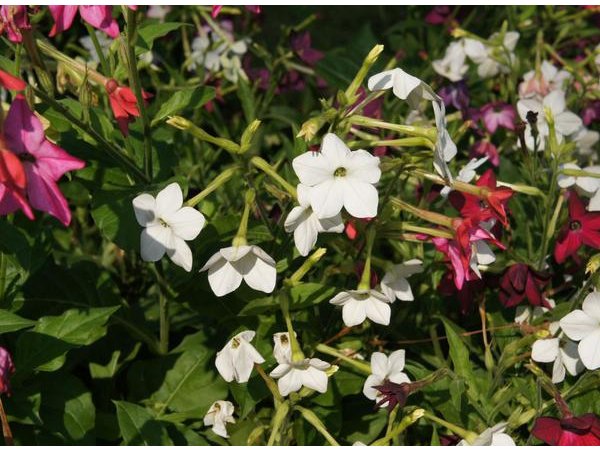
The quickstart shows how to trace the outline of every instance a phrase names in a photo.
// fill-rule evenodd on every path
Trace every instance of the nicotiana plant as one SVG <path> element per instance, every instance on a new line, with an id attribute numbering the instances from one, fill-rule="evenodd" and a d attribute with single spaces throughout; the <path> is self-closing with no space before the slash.
<path id="1" fill-rule="evenodd" d="M 246 445 L 600 445 L 600 195 L 599 134 L 600 10 L 595 7 L 338 7 L 5 5 L 0 7 L 0 416 L 5 444 Z"/>

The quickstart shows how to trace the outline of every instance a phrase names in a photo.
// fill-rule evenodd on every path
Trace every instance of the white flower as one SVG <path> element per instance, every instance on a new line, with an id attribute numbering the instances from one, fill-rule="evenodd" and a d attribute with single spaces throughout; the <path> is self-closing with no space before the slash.
<path id="1" fill-rule="evenodd" d="M 340 233 L 344 231 L 344 226 L 341 214 L 337 214 L 330 218 L 319 219 L 310 206 L 310 188 L 299 183 L 297 190 L 299 206 L 294 207 L 285 220 L 284 226 L 286 231 L 294 233 L 294 241 L 297 249 L 302 256 L 307 256 L 316 243 L 319 232 L 331 232 Z"/>
<path id="2" fill-rule="evenodd" d="M 279 364 L 283 364 L 292 359 L 292 352 L 289 334 L 288 332 L 278 332 L 273 335 L 274 346 L 273 353 L 276 360 Z"/>
<path id="3" fill-rule="evenodd" d="M 302 361 L 295 362 L 290 360 L 282 362 L 269 374 L 274 378 L 278 380 L 278 387 L 280 394 L 284 397 L 290 393 L 299 391 L 304 386 L 324 394 L 327 391 L 328 377 L 325 371 L 331 367 L 329 363 L 316 358 L 307 358 Z"/>
<path id="4" fill-rule="evenodd" d="M 333 217 L 340 213 L 343 206 L 350 215 L 359 218 L 375 217 L 377 215 L 378 193 L 374 185 L 380 178 L 379 158 L 372 155 L 364 150 L 351 151 L 335 134 L 329 133 L 324 138 L 319 152 L 307 152 L 293 159 L 292 165 L 302 184 L 311 187 L 309 194 L 309 201 L 312 209 L 319 219 Z"/>
<path id="5" fill-rule="evenodd" d="M 532 98 L 519 100 L 517 103 L 517 109 L 522 120 L 526 121 L 527 112 L 531 111 L 537 113 L 537 127 L 539 132 L 538 145 L 538 151 L 544 150 L 545 146 L 545 139 L 549 134 L 549 128 L 545 118 L 544 108 L 549 108 L 554 119 L 557 139 L 560 143 L 563 137 L 571 134 L 577 131 L 582 125 L 582 120 L 571 111 L 566 110 L 565 92 L 557 90 L 551 92 L 543 98 L 542 102 Z M 531 130 L 531 126 L 527 124 L 525 132 L 525 139 L 527 147 L 532 151 L 534 148 L 534 142 Z"/>
<path id="6" fill-rule="evenodd" d="M 381 290 L 389 299 L 392 303 L 397 299 L 403 301 L 413 301 L 414 298 L 411 287 L 407 279 L 409 277 L 414 274 L 421 273 L 423 270 L 422 262 L 417 259 L 411 259 L 402 264 L 394 265 L 384 276 L 381 282 Z"/>
<path id="7" fill-rule="evenodd" d="M 566 340 L 561 346 L 560 336 L 546 339 L 539 339 L 535 341 L 532 347 L 532 351 L 531 358 L 537 362 L 548 363 L 553 362 L 552 379 L 552 383 L 559 383 L 563 381 L 567 370 L 572 375 L 576 375 L 583 370 L 583 365 L 579 358 L 577 344 L 570 340 Z"/>
<path id="8" fill-rule="evenodd" d="M 250 375 L 255 363 L 260 364 L 266 361 L 250 343 L 255 337 L 255 331 L 248 330 L 240 333 L 233 337 L 225 346 L 222 350 L 217 353 L 215 364 L 221 376 L 228 382 L 234 380 L 240 383 L 246 383 L 249 379 Z"/>
<path id="9" fill-rule="evenodd" d="M 523 81 L 519 86 L 519 95 L 521 98 L 532 97 L 542 98 L 550 92 L 554 90 L 562 90 L 566 87 L 565 84 L 572 76 L 565 70 L 561 70 L 545 59 L 540 66 L 539 78 L 536 74 L 536 70 L 532 70 L 524 74 Z"/>
<path id="10" fill-rule="evenodd" d="M 361 324 L 367 318 L 376 323 L 384 325 L 389 325 L 390 321 L 391 311 L 389 304 L 392 300 L 382 293 L 375 290 L 354 290 L 340 292 L 328 302 L 335 305 L 342 306 L 342 316 L 345 325 L 349 327 Z"/>
<path id="11" fill-rule="evenodd" d="M 488 159 L 488 156 L 479 159 L 473 158 L 461 169 L 456 177 L 457 180 L 467 183 L 471 182 L 475 178 L 476 174 L 475 170 L 485 163 Z M 445 197 L 449 194 L 452 188 L 448 186 L 444 186 L 440 193 Z"/>
<path id="12" fill-rule="evenodd" d="M 597 160 L 597 153 L 594 148 L 600 139 L 600 134 L 596 131 L 590 130 L 583 126 L 571 136 L 570 137 L 574 143 L 575 142 L 578 153 L 583 156 L 591 156 L 592 158 Z"/>
<path id="13" fill-rule="evenodd" d="M 79 39 L 80 44 L 89 52 L 91 60 L 97 63 L 100 62 L 99 55 L 94 44 L 91 36 L 85 36 Z M 96 30 L 95 33 L 100 47 L 105 54 L 108 51 L 114 39 L 109 38 L 106 33 Z"/>
<path id="14" fill-rule="evenodd" d="M 444 178 L 451 181 L 452 179 L 452 175 L 447 164 L 449 162 L 457 155 L 457 148 L 455 144 L 452 140 L 448 132 L 446 127 L 445 110 L 445 106 L 442 100 L 439 98 L 432 102 L 436 124 L 437 132 L 437 139 L 435 146 L 433 164 L 436 171 Z"/>
<path id="15" fill-rule="evenodd" d="M 593 212 L 600 211 L 600 189 L 598 189 L 594 195 L 590 200 L 590 201 L 587 206 L 587 210 Z"/>
<path id="16" fill-rule="evenodd" d="M 208 271 L 208 278 L 210 286 L 216 296 L 221 297 L 234 291 L 240 286 L 242 279 L 253 289 L 268 293 L 274 290 L 276 282 L 276 263 L 270 256 L 259 247 L 254 245 L 240 245 L 221 249 L 210 258 L 200 271 Z"/>
<path id="17" fill-rule="evenodd" d="M 363 393 L 368 399 L 377 401 L 378 403 L 384 399 L 381 393 L 374 386 L 381 386 L 387 380 L 397 384 L 406 383 L 410 383 L 410 378 L 403 371 L 405 364 L 405 350 L 396 350 L 388 356 L 380 352 L 374 352 L 371 356 L 371 375 L 368 376 L 363 387 Z M 383 408 L 387 406 L 387 402 L 378 405 Z"/>
<path id="18" fill-rule="evenodd" d="M 558 185 L 562 188 L 568 188 L 575 185 L 588 195 L 591 195 L 600 189 L 600 178 L 559 174 L 557 179 Z M 567 163 L 561 166 L 561 169 L 567 169 L 582 170 L 577 164 L 571 163 Z M 594 166 L 583 169 L 583 170 L 591 172 L 600 173 L 600 166 Z"/>
<path id="19" fill-rule="evenodd" d="M 471 445 L 476 446 L 514 446 L 516 445 L 513 439 L 508 434 L 504 433 L 507 423 L 500 423 L 485 430 L 470 444 L 466 440 L 462 440 L 456 445 L 467 446 Z"/>
<path id="20" fill-rule="evenodd" d="M 435 60 L 431 63 L 433 68 L 439 75 L 443 76 L 453 82 L 461 80 L 468 69 L 468 65 L 465 64 L 466 55 L 462 41 L 454 41 L 447 48 L 444 57 L 441 59 Z"/>
<path id="21" fill-rule="evenodd" d="M 515 58 L 513 51 L 519 38 L 519 32 L 509 31 L 504 36 L 502 45 L 488 46 L 477 40 L 468 38 L 464 39 L 464 47 L 467 55 L 478 67 L 477 71 L 479 76 L 483 78 L 488 78 L 496 76 L 499 72 L 506 73 L 509 71 L 508 64 L 512 62 Z M 488 40 L 492 41 L 498 37 L 498 33 L 493 33 Z"/>
<path id="22" fill-rule="evenodd" d="M 578 350 L 581 360 L 587 369 L 592 370 L 600 368 L 600 293 L 595 291 L 587 295 L 582 306 L 582 310 L 574 310 L 560 320 L 560 327 L 569 338 L 575 341 L 579 341 Z"/>
<path id="23" fill-rule="evenodd" d="M 232 402 L 220 400 L 213 403 L 204 417 L 204 426 L 211 426 L 214 433 L 224 438 L 228 438 L 229 436 L 226 429 L 226 423 L 235 423 L 235 419 L 233 417 L 234 407 Z"/>
<path id="24" fill-rule="evenodd" d="M 157 19 L 163 23 L 166 16 L 171 10 L 171 6 L 150 5 L 147 10 L 147 17 L 150 18 Z"/>
<path id="25" fill-rule="evenodd" d="M 368 81 L 368 88 L 372 91 L 392 89 L 395 96 L 402 100 L 407 100 L 412 109 L 416 109 L 419 103 L 423 99 L 433 101 L 439 98 L 433 91 L 430 86 L 415 76 L 411 75 L 399 68 L 390 70 L 379 73 L 370 77 Z"/>
<path id="26" fill-rule="evenodd" d="M 191 207 L 183 207 L 183 196 L 180 186 L 176 183 L 171 183 L 157 194 L 156 200 L 152 195 L 145 193 L 138 196 L 132 201 L 137 222 L 145 229 L 141 232 L 140 246 L 142 259 L 146 261 L 159 261 L 166 252 L 170 259 L 177 265 L 189 272 L 192 268 L 193 260 L 191 249 L 185 242 L 195 239 L 205 225 L 205 218 L 200 212 Z"/>
<path id="27" fill-rule="evenodd" d="M 514 322 L 520 324 L 529 323 L 543 316 L 547 312 L 551 309 L 541 306 L 536 306 L 532 308 L 528 306 L 520 305 L 516 309 Z M 549 305 L 553 308 L 555 307 L 555 301 L 551 299 L 547 298 L 546 300 Z"/>

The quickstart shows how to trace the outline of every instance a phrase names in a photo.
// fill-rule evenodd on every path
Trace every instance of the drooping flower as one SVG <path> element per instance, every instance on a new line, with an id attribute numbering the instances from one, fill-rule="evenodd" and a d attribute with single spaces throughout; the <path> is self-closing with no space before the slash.
<path id="1" fill-rule="evenodd" d="M 456 445 L 462 446 L 466 445 L 481 446 L 514 446 L 516 445 L 513 439 L 509 435 L 504 432 L 507 425 L 506 423 L 500 423 L 492 427 L 488 428 L 478 435 L 478 436 L 472 443 L 468 443 L 466 440 L 462 440 Z"/>
<path id="2" fill-rule="evenodd" d="M 22 5 L 4 5 L 0 7 L 0 34 L 5 33 L 10 41 L 14 43 L 22 43 L 22 35 L 21 30 L 27 29 L 31 29 L 27 13 L 27 7 Z"/>
<path id="3" fill-rule="evenodd" d="M 571 416 L 560 419 L 551 417 L 541 417 L 537 418 L 531 432 L 534 436 L 549 445 L 554 446 L 600 446 L 600 418 L 591 412 L 580 416 L 575 417 Z"/>
<path id="4" fill-rule="evenodd" d="M 422 261 L 415 259 L 411 259 L 402 264 L 394 265 L 384 276 L 381 282 L 381 291 L 390 299 L 391 304 L 397 299 L 403 301 L 413 301 L 414 298 L 411 287 L 407 279 L 412 275 L 423 272 L 423 268 Z"/>
<path id="5" fill-rule="evenodd" d="M 340 213 L 330 218 L 319 219 L 310 206 L 310 188 L 299 183 L 297 190 L 299 206 L 294 207 L 285 220 L 284 226 L 286 231 L 294 233 L 294 241 L 297 249 L 302 256 L 307 256 L 317 242 L 318 233 L 326 232 L 341 233 L 344 229 L 343 221 Z"/>
<path id="6" fill-rule="evenodd" d="M 395 96 L 402 100 L 407 100 L 412 109 L 416 109 L 420 101 L 423 99 L 436 102 L 439 98 L 433 91 L 430 86 L 418 78 L 409 74 L 400 68 L 396 68 L 391 70 L 385 71 L 372 76 L 368 80 L 368 87 L 370 91 L 374 91 L 392 89 Z"/>
<path id="7" fill-rule="evenodd" d="M 358 325 L 362 323 L 368 318 L 373 322 L 383 325 L 389 325 L 391 313 L 391 309 L 389 305 L 392 301 L 388 296 L 376 290 L 360 290 L 344 291 L 339 293 L 328 302 L 334 305 L 342 306 L 342 316 L 345 325 L 349 327 Z"/>
<path id="8" fill-rule="evenodd" d="M 0 346 L 0 394 L 7 394 L 9 397 L 11 394 L 10 377 L 15 373 L 15 369 L 10 352 L 5 348 Z"/>
<path id="9" fill-rule="evenodd" d="M 129 136 L 128 124 L 136 117 L 140 117 L 140 113 L 137 102 L 137 98 L 130 88 L 119 86 L 117 82 L 113 79 L 109 79 L 105 85 L 106 92 L 108 93 L 110 105 L 116 120 L 121 131 L 124 136 Z M 145 101 L 151 98 L 151 94 L 142 91 L 142 95 Z"/>
<path id="10" fill-rule="evenodd" d="M 234 291 L 241 285 L 242 279 L 253 289 L 268 293 L 274 290 L 276 283 L 276 263 L 269 255 L 256 245 L 240 245 L 221 249 L 210 258 L 199 272 L 208 271 L 208 278 L 210 286 L 216 296 L 221 297 Z"/>
<path id="11" fill-rule="evenodd" d="M 225 438 L 229 437 L 226 427 L 226 423 L 235 423 L 235 419 L 233 418 L 234 406 L 231 402 L 220 400 L 213 403 L 204 417 L 203 421 L 205 426 L 212 426 L 212 431 L 219 436 Z"/>
<path id="12" fill-rule="evenodd" d="M 250 375 L 255 364 L 261 364 L 266 361 L 258 352 L 250 342 L 254 339 L 256 332 L 248 330 L 237 334 L 217 354 L 215 364 L 222 377 L 228 382 L 234 380 L 239 383 L 246 383 L 249 379 Z"/>
<path id="13" fill-rule="evenodd" d="M 537 339 L 532 346 L 531 358 L 536 362 L 549 363 L 553 363 L 552 378 L 552 383 L 559 383 L 563 381 L 567 372 L 574 376 L 581 372 L 584 367 L 579 357 L 577 344 L 570 340 L 563 341 L 560 337 L 553 337 L 546 339 Z"/>
<path id="14" fill-rule="evenodd" d="M 382 393 L 375 387 L 383 385 L 387 380 L 397 384 L 406 383 L 410 383 L 410 379 L 407 374 L 403 372 L 405 364 L 405 350 L 400 349 L 395 351 L 388 356 L 380 352 L 374 352 L 371 356 L 371 375 L 368 376 L 363 386 L 363 393 L 368 399 L 377 401 L 377 406 L 382 407 L 387 407 L 388 403 Z"/>
<path id="15" fill-rule="evenodd" d="M 490 133 L 495 133 L 499 126 L 509 130 L 515 130 L 514 123 L 516 117 L 516 113 L 512 105 L 505 104 L 501 102 L 485 104 L 481 109 L 482 119 L 486 129 Z"/>
<path id="16" fill-rule="evenodd" d="M 292 352 L 289 334 L 288 332 L 277 332 L 279 333 L 274 333 L 273 337 L 274 345 L 273 354 L 276 360 L 280 365 L 292 359 Z"/>
<path id="17" fill-rule="evenodd" d="M 189 241 L 195 239 L 205 225 L 205 217 L 195 208 L 183 206 L 183 193 L 178 183 L 171 183 L 158 193 L 156 198 L 146 192 L 133 199 L 133 206 L 137 222 L 144 228 L 141 234 L 140 241 L 141 258 L 145 261 L 159 261 L 166 253 L 172 262 L 190 272 L 193 264 L 193 258 L 191 250 L 185 241 Z"/>
<path id="18" fill-rule="evenodd" d="M 501 303 L 507 307 L 512 307 L 518 305 L 526 299 L 531 305 L 541 307 L 552 308 L 543 294 L 543 290 L 550 281 L 550 275 L 535 270 L 526 264 L 522 263 L 518 263 L 510 266 L 500 278 L 500 289 L 499 298 Z"/>
<path id="19" fill-rule="evenodd" d="M 20 91 L 26 89 L 26 83 L 22 80 L 4 71 L 0 70 L 0 87 L 10 90 L 16 90 Z"/>
<path id="20" fill-rule="evenodd" d="M 554 255 L 555 259 L 558 263 L 562 263 L 569 257 L 575 255 L 581 246 L 585 245 L 596 249 L 600 248 L 600 213 L 586 211 L 584 203 L 576 192 L 570 192 L 568 201 L 569 213 L 569 218 L 567 222 L 561 230 L 555 246 Z"/>
<path id="21" fill-rule="evenodd" d="M 291 359 L 280 363 L 276 368 L 271 371 L 270 376 L 278 380 L 278 388 L 281 395 L 285 397 L 292 392 L 297 392 L 304 386 L 324 394 L 327 390 L 328 378 L 326 371 L 332 366 L 328 363 L 316 358 L 307 358 L 301 361 L 292 361 Z"/>
<path id="22" fill-rule="evenodd" d="M 302 184 L 311 187 L 309 194 L 310 205 L 319 219 L 335 217 L 344 208 L 353 216 L 358 218 L 373 217 L 377 215 L 378 193 L 374 184 L 379 181 L 381 174 L 379 166 L 379 158 L 373 156 L 365 150 L 351 151 L 341 139 L 334 134 L 328 133 L 324 138 L 319 152 L 307 152 L 293 159 L 292 165 Z"/>
<path id="23" fill-rule="evenodd" d="M 108 5 L 79 6 L 73 5 L 50 5 L 49 8 L 52 16 L 55 22 L 48 36 L 52 37 L 67 30 L 71 27 L 78 11 L 83 20 L 98 29 L 104 32 L 113 39 L 117 38 L 119 34 L 119 27 L 116 21 L 112 16 L 112 6 Z"/>
<path id="24" fill-rule="evenodd" d="M 7 148 L 18 156 L 22 163 L 27 178 L 27 193 L 29 202 L 33 208 L 46 212 L 54 216 L 66 226 L 71 222 L 71 212 L 67 202 L 56 183 L 66 172 L 80 169 L 85 166 L 85 162 L 70 155 L 64 150 L 47 139 L 41 122 L 30 109 L 23 95 L 19 94 L 14 98 L 4 124 L 4 134 Z"/>
<path id="25" fill-rule="evenodd" d="M 464 280 L 460 289 L 458 289 L 454 280 L 455 278 L 455 272 L 450 267 L 445 273 L 440 282 L 437 289 L 443 296 L 454 297 L 459 301 L 461 314 L 466 315 L 484 294 L 486 283 L 485 279 L 476 278 Z"/>
<path id="26" fill-rule="evenodd" d="M 600 368 L 600 293 L 594 291 L 585 298 L 581 309 L 575 310 L 563 317 L 560 321 L 560 327 L 569 338 L 575 341 L 579 341 L 578 348 L 578 352 L 581 360 L 587 369 L 592 370 Z"/>

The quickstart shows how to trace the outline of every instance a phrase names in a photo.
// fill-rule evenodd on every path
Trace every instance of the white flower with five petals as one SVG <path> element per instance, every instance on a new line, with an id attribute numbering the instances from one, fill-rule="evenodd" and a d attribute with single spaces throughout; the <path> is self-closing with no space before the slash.
<path id="1" fill-rule="evenodd" d="M 396 350 L 388 356 L 380 352 L 374 352 L 371 356 L 371 373 L 365 381 L 363 388 L 363 393 L 368 399 L 377 401 L 380 407 L 387 407 L 387 402 L 379 404 L 384 398 L 380 392 L 374 386 L 381 386 L 387 380 L 397 384 L 406 383 L 410 383 L 410 378 L 403 372 L 405 364 L 405 350 Z"/>
<path id="2" fill-rule="evenodd" d="M 453 82 L 461 81 L 468 69 L 468 65 L 465 63 L 466 55 L 462 41 L 455 41 L 448 46 L 442 59 L 432 61 L 432 67 L 437 73 Z"/>
<path id="3" fill-rule="evenodd" d="M 415 274 L 423 272 L 423 268 L 422 261 L 415 259 L 411 259 L 402 264 L 394 265 L 384 276 L 381 282 L 381 291 L 389 298 L 392 303 L 397 299 L 403 301 L 413 301 L 414 299 L 411 287 L 407 279 L 409 277 Z"/>
<path id="4" fill-rule="evenodd" d="M 533 343 L 531 357 L 534 361 L 544 363 L 553 363 L 552 378 L 552 383 L 559 383 L 563 381 L 567 372 L 574 376 L 581 372 L 584 368 L 578 353 L 577 344 L 570 340 L 562 340 L 560 336 L 546 339 L 538 339 Z"/>
<path id="5" fill-rule="evenodd" d="M 228 438 L 229 436 L 227 432 L 226 425 L 228 423 L 235 423 L 235 419 L 233 418 L 234 408 L 233 404 L 228 401 L 219 400 L 213 403 L 204 417 L 204 426 L 211 426 L 214 433 L 224 438 Z"/>
<path id="6" fill-rule="evenodd" d="M 475 438 L 473 442 L 469 444 L 466 440 L 462 440 L 456 445 L 463 446 L 516 446 L 515 442 L 508 434 L 504 433 L 507 424 L 503 422 L 496 425 L 485 430 Z"/>
<path id="7" fill-rule="evenodd" d="M 307 256 L 315 245 L 319 233 L 328 232 L 341 233 L 344 229 L 343 221 L 340 213 L 330 218 L 325 218 L 319 219 L 310 206 L 310 188 L 299 183 L 297 190 L 299 206 L 294 207 L 285 220 L 284 226 L 286 231 L 294 233 L 294 241 L 297 249 L 302 256 Z"/>
<path id="8" fill-rule="evenodd" d="M 578 352 L 581 360 L 587 369 L 593 370 L 600 368 L 600 293 L 595 291 L 587 295 L 583 302 L 582 309 L 572 311 L 560 320 L 560 327 L 569 338 L 575 341 L 579 341 L 578 348 Z"/>
<path id="9" fill-rule="evenodd" d="M 328 378 L 326 371 L 332 366 L 328 363 L 316 358 L 307 358 L 301 361 L 292 361 L 290 360 L 282 362 L 270 373 L 270 376 L 278 380 L 278 388 L 281 395 L 285 398 L 289 393 L 299 391 L 304 386 L 324 394 L 327 390 Z"/>
<path id="10" fill-rule="evenodd" d="M 328 302 L 334 305 L 342 306 L 342 317 L 345 325 L 349 327 L 358 325 L 362 323 L 368 318 L 373 322 L 383 325 L 389 325 L 391 313 L 391 309 L 389 305 L 392 301 L 384 294 L 375 290 L 353 290 L 351 291 L 344 291 L 339 293 Z"/>
<path id="11" fill-rule="evenodd" d="M 183 207 L 183 196 L 180 186 L 176 183 L 172 183 L 160 191 L 155 199 L 152 195 L 145 193 L 140 195 L 133 199 L 133 207 L 137 221 L 144 229 L 141 234 L 140 243 L 141 256 L 144 261 L 159 261 L 166 252 L 170 259 L 177 265 L 189 272 L 192 268 L 193 258 L 191 250 L 185 241 L 189 241 L 195 239 L 205 225 L 205 218 L 200 212 L 191 207 Z"/>
<path id="12" fill-rule="evenodd" d="M 268 293 L 274 290 L 276 282 L 276 263 L 267 253 L 257 246 L 253 245 L 240 245 L 221 249 L 209 259 L 199 272 L 208 271 L 208 278 L 210 286 L 216 296 L 221 297 L 234 291 L 240 286 L 243 279 L 252 289 Z"/>
<path id="13" fill-rule="evenodd" d="M 319 219 L 335 217 L 344 207 L 351 216 L 359 218 L 368 218 L 377 216 L 378 198 L 378 193 L 374 184 L 379 181 L 381 174 L 379 166 L 379 158 L 372 155 L 364 150 L 351 151 L 339 137 L 329 132 L 324 138 L 319 152 L 307 152 L 293 159 L 292 165 L 302 184 L 311 187 L 308 197 L 311 208 Z"/>
<path id="14" fill-rule="evenodd" d="M 248 330 L 240 333 L 235 336 L 226 344 L 222 350 L 217 353 L 215 364 L 217 369 L 222 377 L 228 382 L 235 381 L 239 383 L 246 383 L 249 379 L 251 373 L 255 363 L 258 364 L 265 362 L 264 358 L 262 357 L 250 342 L 254 339 L 256 332 Z"/>

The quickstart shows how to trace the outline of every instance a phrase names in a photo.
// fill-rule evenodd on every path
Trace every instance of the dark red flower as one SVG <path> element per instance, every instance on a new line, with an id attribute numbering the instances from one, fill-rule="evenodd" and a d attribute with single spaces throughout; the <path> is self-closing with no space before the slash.
<path id="1" fill-rule="evenodd" d="M 561 230 L 555 247 L 554 254 L 555 259 L 558 263 L 562 263 L 569 257 L 575 255 L 580 247 L 584 245 L 597 249 L 600 249 L 600 213 L 586 211 L 585 205 L 576 192 L 572 190 L 569 194 L 568 203 L 569 219 Z"/>
<path id="2" fill-rule="evenodd" d="M 0 394 L 6 394 L 10 396 L 11 392 L 10 381 L 10 376 L 15 372 L 15 368 L 10 353 L 4 348 L 0 347 Z"/>
<path id="3" fill-rule="evenodd" d="M 119 127 L 124 136 L 128 136 L 128 124 L 132 121 L 134 117 L 139 117 L 140 115 L 136 97 L 130 88 L 119 86 L 117 82 L 112 78 L 105 83 L 105 88 L 109 96 L 110 105 Z M 144 92 L 142 94 L 145 100 L 151 99 L 151 94 Z"/>
<path id="4" fill-rule="evenodd" d="M 581 416 L 575 417 L 569 417 L 561 419 L 550 417 L 541 417 L 537 419 L 531 432 L 537 438 L 549 445 L 556 446 L 600 446 L 600 418 L 592 413 L 588 413 Z"/>
<path id="5" fill-rule="evenodd" d="M 413 383 L 407 383 L 405 382 L 398 384 L 385 379 L 382 385 L 373 387 L 381 393 L 382 397 L 376 404 L 376 408 L 386 404 L 388 411 L 392 411 L 396 405 L 400 405 L 400 407 L 404 407 L 408 397 L 414 389 L 410 388 Z"/>
<path id="6" fill-rule="evenodd" d="M 533 306 L 542 306 L 547 308 L 551 308 L 551 306 L 544 297 L 542 292 L 550 280 L 550 275 L 536 271 L 526 264 L 518 263 L 509 267 L 500 278 L 500 291 L 499 298 L 502 304 L 507 307 L 515 306 L 519 304 L 525 299 Z"/>

